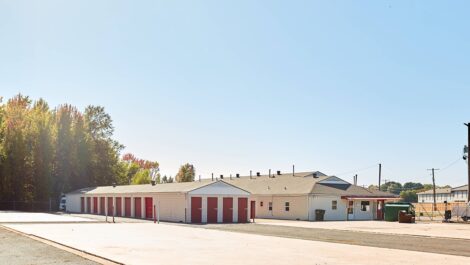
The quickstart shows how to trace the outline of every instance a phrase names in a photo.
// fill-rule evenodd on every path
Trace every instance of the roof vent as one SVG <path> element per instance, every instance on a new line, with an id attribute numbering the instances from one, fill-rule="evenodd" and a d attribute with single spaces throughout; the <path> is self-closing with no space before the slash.
<path id="1" fill-rule="evenodd" d="M 278 170 L 277 173 L 277 175 L 281 175 L 281 171 Z"/>
<path id="2" fill-rule="evenodd" d="M 260 176 L 260 172 L 258 172 L 255 174 L 259 177 Z"/>
<path id="3" fill-rule="evenodd" d="M 151 183 L 152 186 L 155 186 L 156 182 L 155 180 L 152 180 Z"/>
<path id="4" fill-rule="evenodd" d="M 224 178 L 223 175 L 220 175 L 220 179 L 223 179 Z"/>
<path id="5" fill-rule="evenodd" d="M 236 178 L 240 178 L 240 174 L 237 173 L 236 176 Z"/>
<path id="6" fill-rule="evenodd" d="M 113 188 L 117 187 L 116 186 L 116 183 L 113 183 Z"/>

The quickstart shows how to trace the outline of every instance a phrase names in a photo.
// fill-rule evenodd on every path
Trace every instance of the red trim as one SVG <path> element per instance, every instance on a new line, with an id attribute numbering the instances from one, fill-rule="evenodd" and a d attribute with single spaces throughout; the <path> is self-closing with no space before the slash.
<path id="1" fill-rule="evenodd" d="M 341 196 L 341 199 L 348 199 L 346 200 L 353 199 L 360 199 L 377 200 L 386 200 L 401 199 L 397 196 L 398 197 L 377 197 L 359 196 Z"/>

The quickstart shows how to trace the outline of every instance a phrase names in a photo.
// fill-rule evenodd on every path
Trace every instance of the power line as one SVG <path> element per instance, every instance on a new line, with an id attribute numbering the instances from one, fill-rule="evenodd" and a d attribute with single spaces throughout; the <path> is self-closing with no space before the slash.
<path id="1" fill-rule="evenodd" d="M 462 159 L 460 156 L 458 159 L 452 162 L 440 170 L 442 173 L 442 171 L 447 169 L 451 167 L 456 164 L 456 163 Z"/>

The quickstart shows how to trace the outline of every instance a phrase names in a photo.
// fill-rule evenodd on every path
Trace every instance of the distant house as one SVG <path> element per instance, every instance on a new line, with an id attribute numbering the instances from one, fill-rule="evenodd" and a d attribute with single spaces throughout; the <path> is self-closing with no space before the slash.
<path id="1" fill-rule="evenodd" d="M 458 186 L 460 187 L 450 188 L 444 188 L 436 189 L 436 203 L 442 203 L 446 201 L 449 202 L 466 202 L 467 200 L 468 185 Z M 418 202 L 423 203 L 434 203 L 433 194 L 433 189 L 417 193 L 418 197 Z"/>
<path id="2" fill-rule="evenodd" d="M 245 222 L 253 218 L 265 218 L 315 221 L 321 217 L 325 220 L 366 220 L 383 219 L 383 209 L 385 201 L 394 201 L 399 200 L 398 196 L 391 193 L 368 189 L 351 184 L 335 176 L 328 176 L 320 172 L 306 172 L 283 174 L 279 171 L 275 174 L 265 175 L 225 177 L 182 183 L 172 183 L 152 185 L 135 185 L 99 187 L 78 190 L 67 194 L 67 211 L 152 219 L 157 217 L 161 220 L 178 222 L 207 223 Z"/>

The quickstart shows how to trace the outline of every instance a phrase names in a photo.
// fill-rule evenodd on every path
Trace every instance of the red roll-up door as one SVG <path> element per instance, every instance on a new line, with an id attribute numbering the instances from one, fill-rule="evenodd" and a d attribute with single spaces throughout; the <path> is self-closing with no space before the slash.
<path id="1" fill-rule="evenodd" d="M 101 215 L 105 215 L 105 197 L 100 197 L 100 213 Z"/>
<path id="2" fill-rule="evenodd" d="M 122 216 L 122 198 L 120 197 L 116 197 L 115 200 L 116 200 L 115 204 L 116 212 L 116 216 Z"/>
<path id="3" fill-rule="evenodd" d="M 149 197 L 146 197 L 145 200 L 145 218 L 148 219 L 152 219 L 153 217 L 153 198 Z"/>
<path id="4" fill-rule="evenodd" d="M 245 223 L 247 222 L 248 210 L 248 199 L 246 198 L 238 198 L 238 223 Z"/>
<path id="5" fill-rule="evenodd" d="M 191 223 L 201 223 L 202 221 L 202 198 L 200 197 L 191 197 Z"/>
<path id="6" fill-rule="evenodd" d="M 92 198 L 88 197 L 86 199 L 86 211 L 87 213 L 91 213 L 91 199 Z"/>
<path id="7" fill-rule="evenodd" d="M 98 214 L 98 199 L 97 197 L 93 197 L 93 212 L 94 214 Z"/>
<path id="8" fill-rule="evenodd" d="M 218 198 L 216 197 L 208 197 L 207 200 L 207 222 L 210 223 L 217 223 L 218 209 L 217 210 L 218 204 Z"/>
<path id="9" fill-rule="evenodd" d="M 141 199 L 140 197 L 136 197 L 134 200 L 134 204 L 135 218 L 142 218 L 142 212 L 141 203 Z"/>
<path id="10" fill-rule="evenodd" d="M 109 216 L 113 216 L 114 214 L 114 208 L 113 201 L 113 197 L 108 197 L 108 199 L 107 206 L 108 204 L 107 211 L 107 215 Z"/>
<path id="11" fill-rule="evenodd" d="M 233 222 L 233 198 L 231 198 L 225 197 L 227 198 L 223 198 L 223 222 L 225 223 L 229 223 Z"/>
<path id="12" fill-rule="evenodd" d="M 125 200 L 125 216 L 127 217 L 131 217 L 131 199 L 130 197 L 126 197 Z"/>
<path id="13" fill-rule="evenodd" d="M 84 197 L 80 197 L 80 203 L 81 207 L 80 210 L 81 208 L 80 212 L 83 213 L 85 212 L 85 201 Z"/>
<path id="14" fill-rule="evenodd" d="M 254 219 L 256 215 L 256 201 L 251 201 L 250 214 L 250 219 Z"/>

